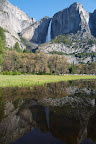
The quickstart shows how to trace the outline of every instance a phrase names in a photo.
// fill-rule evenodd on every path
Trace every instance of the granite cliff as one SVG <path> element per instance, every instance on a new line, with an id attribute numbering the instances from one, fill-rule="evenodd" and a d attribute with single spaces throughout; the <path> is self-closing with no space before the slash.
<path id="1" fill-rule="evenodd" d="M 45 42 L 46 41 L 46 37 L 48 29 L 49 21 L 50 23 L 51 18 L 47 17 L 46 17 L 42 19 L 41 20 L 36 22 L 29 27 L 25 29 L 21 32 L 21 36 L 29 41 L 34 42 L 40 44 Z"/>
<path id="2" fill-rule="evenodd" d="M 91 22 L 90 27 L 92 35 L 96 37 L 96 10 L 94 10 L 94 12 L 90 14 L 90 24 Z"/>
<path id="3" fill-rule="evenodd" d="M 33 24 L 35 25 L 31 26 L 31 29 L 34 29 L 30 31 L 30 27 L 24 30 L 21 34 L 23 37 L 29 40 L 31 39 L 33 39 L 34 42 L 34 37 L 36 37 L 35 41 L 35 42 L 42 43 L 46 42 L 44 38 L 43 41 L 39 41 L 41 40 L 35 36 L 37 35 L 37 34 L 42 37 L 42 32 L 38 30 L 41 29 L 41 25 L 42 27 L 42 31 L 45 32 L 43 35 L 43 37 L 47 37 L 46 36 L 45 34 L 47 34 L 48 28 L 50 21 L 51 20 L 52 20 L 51 31 L 52 39 L 59 35 L 68 34 L 72 33 L 73 34 L 78 34 L 78 38 L 80 39 L 85 38 L 91 38 L 91 35 L 95 36 L 96 34 L 93 32 L 96 31 L 95 21 L 96 17 L 96 11 L 95 11 L 92 13 L 87 12 L 83 7 L 81 3 L 80 5 L 77 1 L 76 3 L 72 4 L 70 7 L 63 10 L 55 14 L 51 19 L 47 17 L 47 24 L 45 21 L 43 24 L 42 20 L 35 23 Z M 30 39 L 28 37 L 28 35 L 30 35 Z M 44 25 L 45 23 L 46 27 L 42 25 Z M 37 27 L 38 25 L 38 29 Z M 43 20 L 44 22 L 44 19 Z"/>
<path id="4" fill-rule="evenodd" d="M 5 31 L 7 46 L 9 47 L 14 46 L 14 45 L 17 41 L 21 44 L 19 45 L 23 45 L 20 43 L 20 37 L 19 39 L 18 33 L 19 33 L 24 29 L 27 27 L 28 27 L 35 22 L 35 19 L 34 18 L 30 18 L 27 14 L 17 7 L 13 5 L 6 0 L 2 1 L 4 0 L 0 0 L 0 26 L 6 30 L 6 33 Z"/>
<path id="5" fill-rule="evenodd" d="M 86 32 L 86 34 L 90 34 L 90 29 L 89 22 L 90 24 L 89 20 L 90 16 L 88 12 L 86 12 L 86 11 L 81 4 L 77 3 L 75 3 L 70 6 L 70 7 L 63 10 L 57 13 L 53 16 L 52 25 L 52 38 L 54 38 L 59 35 L 69 33 L 78 33 L 76 32 L 80 31 L 80 34 L 84 35 Z"/>

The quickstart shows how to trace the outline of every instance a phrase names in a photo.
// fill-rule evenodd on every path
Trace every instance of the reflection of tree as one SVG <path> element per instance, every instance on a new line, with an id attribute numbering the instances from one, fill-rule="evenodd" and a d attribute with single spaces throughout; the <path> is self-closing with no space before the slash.
<path id="1" fill-rule="evenodd" d="M 58 138 L 59 139 L 60 139 L 68 144 L 81 144 L 83 140 L 84 141 L 87 138 L 88 134 L 88 129 L 87 131 L 88 127 L 89 123 L 88 123 L 90 119 L 95 112 L 95 108 L 94 107 L 84 106 L 82 108 L 82 104 L 80 107 L 80 103 L 78 106 L 73 106 L 76 104 L 70 105 L 67 104 L 67 106 L 63 106 L 63 108 L 61 107 L 62 108 L 56 107 L 51 107 L 50 110 L 51 108 L 50 117 L 50 129 L 53 135 L 54 136 Z M 89 134 L 89 136 L 91 139 L 92 137 L 91 135 L 91 138 Z M 93 128 L 95 126 L 94 124 Z M 91 133 L 92 135 L 92 130 Z"/>
<path id="2" fill-rule="evenodd" d="M 4 99 L 4 95 L 3 91 L 4 93 L 3 89 L 0 89 L 0 122 L 4 115 L 4 102 L 5 104 Z"/>

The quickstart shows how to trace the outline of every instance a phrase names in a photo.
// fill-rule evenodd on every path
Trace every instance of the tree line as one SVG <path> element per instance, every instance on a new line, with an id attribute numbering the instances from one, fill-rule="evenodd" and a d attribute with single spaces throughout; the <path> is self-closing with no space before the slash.
<path id="1" fill-rule="evenodd" d="M 64 56 L 52 55 L 48 55 L 42 52 L 34 54 L 35 53 L 21 53 L 14 51 L 16 50 L 12 51 L 6 50 L 5 53 L 5 57 L 3 66 L 3 70 L 6 71 L 10 71 L 14 72 L 17 71 L 23 73 L 34 73 L 41 74 L 39 73 L 46 74 L 44 73 L 49 74 L 62 74 L 67 73 L 69 72 L 69 68 L 70 64 L 68 63 L 66 58 Z"/>
<path id="2" fill-rule="evenodd" d="M 6 50 L 5 52 L 5 56 L 4 60 L 3 67 L 4 74 L 12 74 L 12 72 L 16 74 L 22 73 L 35 74 L 68 74 L 96 74 L 96 61 L 95 63 L 83 64 L 71 64 L 69 63 L 67 58 L 61 55 L 49 55 L 42 52 L 38 53 L 20 53 L 15 51 Z"/>

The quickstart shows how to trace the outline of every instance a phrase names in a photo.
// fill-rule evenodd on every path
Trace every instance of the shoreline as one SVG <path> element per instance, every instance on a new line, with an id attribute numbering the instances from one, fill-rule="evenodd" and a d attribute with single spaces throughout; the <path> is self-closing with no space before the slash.
<path id="1" fill-rule="evenodd" d="M 96 79 L 96 75 L 13 75 L 15 76 L 11 75 L 0 75 L 0 87 L 22 87 L 29 86 L 31 87 L 39 85 L 44 86 L 44 84 L 48 83 L 57 82 L 65 81 L 78 80 L 90 80 L 94 79 L 92 80 Z"/>

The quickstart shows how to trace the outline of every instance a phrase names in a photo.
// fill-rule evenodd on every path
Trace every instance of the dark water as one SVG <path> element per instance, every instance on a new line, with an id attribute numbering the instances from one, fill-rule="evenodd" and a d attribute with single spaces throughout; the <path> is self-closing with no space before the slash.
<path id="1" fill-rule="evenodd" d="M 0 144 L 96 144 L 96 80 L 91 81 L 87 81 L 81 80 L 79 81 L 75 81 L 63 82 L 47 84 L 43 87 L 40 86 L 32 88 L 27 87 L 23 88 L 0 88 Z"/>

